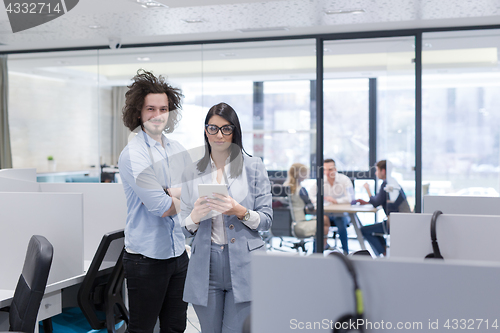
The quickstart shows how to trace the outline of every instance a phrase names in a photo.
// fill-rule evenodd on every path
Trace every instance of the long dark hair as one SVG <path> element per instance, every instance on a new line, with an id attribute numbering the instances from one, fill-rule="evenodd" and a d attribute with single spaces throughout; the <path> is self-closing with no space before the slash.
<path id="1" fill-rule="evenodd" d="M 208 112 L 205 119 L 205 125 L 207 125 L 210 119 L 215 115 L 219 116 L 227 120 L 230 124 L 235 126 L 232 136 L 232 143 L 230 146 L 230 160 L 231 164 L 230 169 L 230 178 L 236 178 L 242 173 L 243 163 L 242 151 L 243 152 L 250 156 L 243 148 L 242 139 L 242 133 L 240 123 L 237 115 L 234 109 L 229 105 L 225 103 L 220 103 L 211 107 Z M 197 164 L 197 169 L 201 172 L 205 171 L 210 161 L 211 147 L 206 132 L 204 132 L 205 146 L 205 155 Z"/>

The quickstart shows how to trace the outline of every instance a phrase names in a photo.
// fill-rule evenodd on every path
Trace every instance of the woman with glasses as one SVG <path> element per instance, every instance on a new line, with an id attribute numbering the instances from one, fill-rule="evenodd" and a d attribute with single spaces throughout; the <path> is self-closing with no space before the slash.
<path id="1" fill-rule="evenodd" d="M 181 198 L 181 223 L 194 237 L 184 292 L 184 301 L 192 303 L 199 319 L 202 333 L 241 332 L 243 323 L 250 311 L 250 269 L 251 253 L 255 251 L 265 251 L 264 242 L 258 233 L 269 229 L 272 221 L 272 202 L 270 184 L 265 168 L 260 158 L 250 156 L 243 149 L 241 128 L 236 112 L 229 104 L 221 103 L 214 106 L 209 110 L 205 120 L 205 155 L 189 169 L 185 172 Z M 228 196 L 215 193 L 210 197 L 199 197 L 198 184 L 226 184 L 228 191 Z"/>

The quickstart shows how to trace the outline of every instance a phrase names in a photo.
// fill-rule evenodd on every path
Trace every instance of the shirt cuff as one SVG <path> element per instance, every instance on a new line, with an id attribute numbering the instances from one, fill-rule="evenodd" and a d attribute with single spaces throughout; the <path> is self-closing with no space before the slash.
<path id="1" fill-rule="evenodd" d="M 185 220 L 185 226 L 187 230 L 193 234 L 198 230 L 199 226 L 199 224 L 194 223 L 191 217 L 191 215 L 189 215 Z"/>
<path id="2" fill-rule="evenodd" d="M 249 211 L 250 216 L 249 219 L 246 221 L 240 221 L 248 227 L 253 230 L 257 229 L 260 223 L 260 216 L 257 212 L 250 210 Z"/>

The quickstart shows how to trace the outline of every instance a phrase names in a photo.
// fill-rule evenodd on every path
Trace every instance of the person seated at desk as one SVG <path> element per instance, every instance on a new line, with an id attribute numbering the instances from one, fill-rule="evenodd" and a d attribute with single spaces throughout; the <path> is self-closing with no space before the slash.
<path id="1" fill-rule="evenodd" d="M 307 190 L 301 186 L 301 182 L 309 176 L 309 172 L 307 167 L 300 163 L 295 163 L 289 168 L 287 179 L 284 184 L 284 186 L 289 186 L 291 194 L 291 202 L 293 211 L 294 221 L 295 223 L 293 227 L 294 232 L 297 237 L 302 238 L 310 237 L 315 235 L 317 222 L 316 217 L 309 220 L 307 220 L 305 216 L 307 212 L 314 212 L 315 208 L 309 197 Z M 327 236 L 330 224 L 329 221 L 324 223 L 324 232 Z M 326 244 L 326 237 L 325 239 L 325 246 Z"/>
<path id="2" fill-rule="evenodd" d="M 387 175 L 387 164 L 386 160 L 382 160 L 376 163 L 376 172 L 375 174 L 377 178 L 383 180 L 379 191 L 376 196 L 372 196 L 368 183 L 365 183 L 364 186 L 370 198 L 369 201 L 359 199 L 355 200 L 361 204 L 371 204 L 376 207 L 381 205 L 388 218 L 382 222 L 362 227 L 361 229 L 363 236 L 370 244 L 373 250 L 378 257 L 381 254 L 386 255 L 386 242 L 384 237 L 377 235 L 378 234 L 389 234 L 389 216 L 391 212 L 411 212 L 404 192 L 400 185 L 390 176 L 390 184 L 388 184 Z"/>
<path id="3" fill-rule="evenodd" d="M 325 205 L 336 204 L 350 204 L 353 199 L 354 189 L 351 180 L 346 176 L 337 172 L 335 161 L 332 159 L 325 159 L 323 164 L 325 177 L 324 182 L 324 197 Z M 338 232 L 341 242 L 344 254 L 349 254 L 348 245 L 347 226 L 350 222 L 350 216 L 346 213 L 331 213 L 324 216 L 324 221 L 330 225 L 338 227 Z M 311 190 L 311 199 L 314 204 L 316 204 L 317 196 L 317 187 L 315 183 Z M 326 236 L 329 233 L 325 233 Z"/>

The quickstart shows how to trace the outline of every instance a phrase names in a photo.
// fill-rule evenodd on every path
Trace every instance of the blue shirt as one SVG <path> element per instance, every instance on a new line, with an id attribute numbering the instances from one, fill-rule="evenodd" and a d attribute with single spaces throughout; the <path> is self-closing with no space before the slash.
<path id="1" fill-rule="evenodd" d="M 168 139 L 162 134 L 163 149 L 161 144 L 153 139 L 141 130 L 128 144 L 121 153 L 118 164 L 127 202 L 127 218 L 125 230 L 125 248 L 130 252 L 139 253 L 147 257 L 157 259 L 166 259 L 180 256 L 185 250 L 185 239 L 177 215 L 161 217 L 170 207 L 172 203 L 171 197 L 165 194 L 163 187 L 181 187 L 181 180 L 182 172 L 191 162 L 188 152 L 177 141 Z"/>

